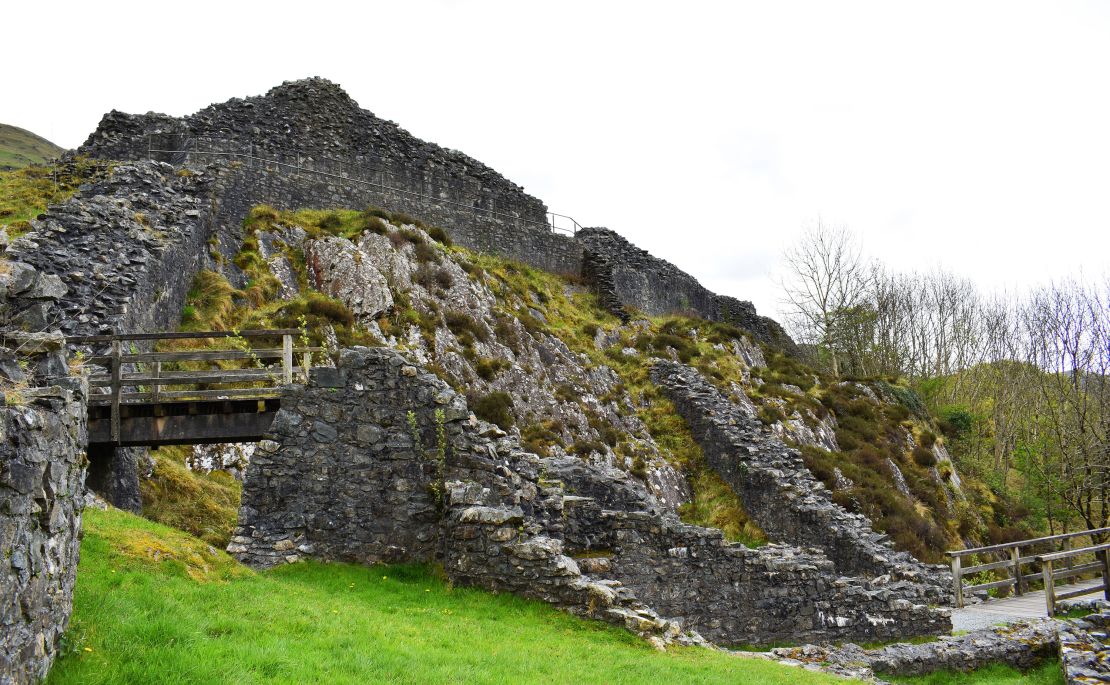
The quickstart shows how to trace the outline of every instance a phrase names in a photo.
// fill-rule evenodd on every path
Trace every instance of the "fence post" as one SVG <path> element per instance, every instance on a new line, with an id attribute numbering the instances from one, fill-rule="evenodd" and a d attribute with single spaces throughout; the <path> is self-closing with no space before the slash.
<path id="1" fill-rule="evenodd" d="M 952 557 L 952 563 L 951 561 L 953 580 L 953 586 L 956 604 L 958 608 L 964 607 L 964 601 L 961 572 L 961 557 L 957 555 Z"/>
<path id="2" fill-rule="evenodd" d="M 150 402 L 155 405 L 159 399 L 159 392 L 160 386 L 159 381 L 161 374 L 161 360 L 153 362 L 151 377 L 152 375 L 152 381 L 150 396 Z"/>
<path id="3" fill-rule="evenodd" d="M 120 440 L 120 405 L 121 383 L 121 344 L 118 338 L 111 341 L 111 377 L 110 381 L 111 403 L 111 439 L 113 443 L 118 444 Z"/>
<path id="4" fill-rule="evenodd" d="M 1011 548 L 1010 553 L 1013 569 L 1014 585 L 1015 595 L 1020 596 L 1024 594 L 1024 589 L 1023 587 L 1024 581 L 1021 570 L 1020 555 L 1020 547 L 1015 546 Z"/>
<path id="5" fill-rule="evenodd" d="M 1106 550 L 1104 550 L 1098 553 L 1098 558 L 1102 565 L 1102 572 L 1104 596 L 1105 599 L 1110 600 L 1110 559 L 1108 559 L 1108 554 Z"/>
<path id="6" fill-rule="evenodd" d="M 286 334 L 282 336 L 283 346 L 283 382 L 286 386 L 292 383 L 293 346 L 293 339 L 291 334 Z"/>
<path id="7" fill-rule="evenodd" d="M 1046 610 L 1048 618 L 1054 617 L 1055 611 L 1055 597 L 1053 571 L 1053 562 L 1045 559 L 1042 563 L 1042 573 L 1045 591 Z"/>
<path id="8" fill-rule="evenodd" d="M 307 384 L 309 380 L 309 370 L 311 366 L 312 353 L 309 351 L 304 351 L 303 356 L 302 368 L 304 379 L 304 383 Z"/>

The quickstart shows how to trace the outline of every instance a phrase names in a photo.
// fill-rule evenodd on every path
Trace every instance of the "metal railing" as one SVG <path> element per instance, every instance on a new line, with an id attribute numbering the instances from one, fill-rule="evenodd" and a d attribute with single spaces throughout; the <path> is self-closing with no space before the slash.
<path id="1" fill-rule="evenodd" d="M 301 329 L 264 329 L 266 330 L 147 333 L 68 337 L 67 343 L 81 346 L 108 344 L 110 353 L 90 356 L 84 361 L 108 368 L 107 373 L 91 374 L 88 379 L 90 388 L 106 388 L 107 392 L 90 392 L 89 405 L 110 405 L 110 435 L 113 442 L 120 440 L 120 406 L 124 404 L 155 404 L 169 402 L 233 399 L 268 399 L 279 396 L 279 385 L 291 385 L 296 375 L 307 379 L 313 353 L 326 351 L 323 347 L 294 346 L 294 336 L 302 333 Z M 240 344 L 233 349 L 212 349 L 163 352 L 123 352 L 123 341 L 147 341 L 214 339 L 233 338 Z M 163 370 L 162 363 L 197 362 L 217 363 L 221 361 L 233 361 L 256 365 L 252 368 L 185 370 Z M 244 340 L 281 337 L 281 348 L 251 348 Z M 250 384 L 255 387 L 239 388 L 164 390 L 172 386 L 202 386 Z M 280 366 L 267 368 L 262 360 L 280 359 Z M 135 367 L 141 364 L 144 368 L 137 371 L 124 371 L 125 366 Z M 301 367 L 294 366 L 294 357 L 301 354 Z"/>
<path id="2" fill-rule="evenodd" d="M 1092 539 L 1110 534 L 1110 527 L 1106 527 L 987 546 L 945 552 L 951 559 L 954 592 L 957 607 L 963 607 L 966 593 L 1002 588 L 1010 589 L 1018 597 L 1029 591 L 1030 582 L 1044 580 L 1046 597 L 1052 597 L 1055 581 L 1087 573 L 1098 572 L 1104 574 L 1103 586 L 1067 593 L 1048 600 L 1051 607 L 1056 601 L 1103 590 L 1105 583 L 1105 551 L 1101 561 L 1075 565 L 1074 560 L 1080 555 L 1097 553 L 1096 546 L 1070 549 L 1073 539 L 1086 536 Z M 966 577 L 985 572 L 1003 572 L 1006 578 L 965 586 L 962 580 Z M 999 560 L 967 566 L 963 566 L 963 559 L 968 556 L 1003 557 Z M 1050 548 L 1051 552 L 1029 553 L 1032 547 Z M 1052 563 L 1064 559 L 1066 567 L 1053 570 Z M 1034 564 L 1042 566 L 1039 574 L 1036 569 L 1024 570 Z"/>
<path id="3" fill-rule="evenodd" d="M 503 212 L 477 205 L 472 201 L 463 201 L 456 192 L 456 199 L 418 192 L 388 184 L 386 180 L 387 175 L 392 183 L 397 179 L 394 173 L 380 166 L 325 157 L 320 160 L 310 157 L 306 160 L 315 165 L 321 161 L 328 169 L 304 165 L 304 159 L 298 156 L 298 163 L 292 164 L 281 159 L 256 155 L 254 143 L 250 144 L 247 150 L 235 149 L 240 144 L 222 139 L 205 139 L 215 147 L 226 147 L 221 150 L 199 150 L 200 137 L 191 137 L 192 149 L 186 143 L 182 149 L 165 149 L 154 146 L 153 135 L 148 135 L 148 158 L 153 159 L 155 154 L 179 155 L 184 160 L 190 155 L 196 155 L 243 159 L 247 160 L 249 168 L 262 168 L 268 170 L 279 170 L 306 173 L 351 184 L 376 188 L 384 192 L 395 193 L 429 204 L 447 204 L 468 210 L 475 214 L 482 213 L 509 220 L 519 225 L 545 226 L 553 232 L 573 236 L 584 227 L 568 215 L 547 211 L 545 223 L 526 218 L 516 213 Z M 453 189 L 450 184 L 441 184 L 439 193 L 451 193 Z M 350 170 L 369 177 L 352 176 Z"/>

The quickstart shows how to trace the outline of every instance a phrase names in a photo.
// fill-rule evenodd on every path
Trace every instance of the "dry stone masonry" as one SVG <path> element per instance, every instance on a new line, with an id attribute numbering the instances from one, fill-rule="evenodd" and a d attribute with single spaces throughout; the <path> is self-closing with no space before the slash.
<path id="1" fill-rule="evenodd" d="M 788 639 L 884 639 L 948 629 L 948 614 L 906 599 L 898 586 L 842 577 L 822 554 L 779 545 L 756 550 L 724 542 L 720 531 L 681 524 L 638 482 L 623 472 L 564 457 L 543 459 L 521 450 L 518 442 L 495 427 L 472 418 L 463 397 L 392 350 L 357 348 L 343 351 L 336 369 L 315 369 L 308 387 L 287 387 L 271 438 L 262 444 L 247 469 L 238 529 L 228 550 L 244 561 L 263 568 L 309 556 L 360 562 L 441 560 L 454 581 L 543 599 L 578 613 L 606 619 L 664 640 L 696 633 L 722 643 L 756 643 Z"/>
<path id="2" fill-rule="evenodd" d="M 923 565 L 907 553 L 895 551 L 881 534 L 874 532 L 865 516 L 850 513 L 832 501 L 824 485 L 806 468 L 798 452 L 786 446 L 749 413 L 730 401 L 694 368 L 675 362 L 659 359 L 652 368 L 651 378 L 666 393 L 688 424 L 711 466 L 743 500 L 746 511 L 772 539 L 819 548 L 832 560 L 840 572 L 886 579 L 894 591 L 934 604 L 950 605 L 950 581 L 944 567 Z"/>

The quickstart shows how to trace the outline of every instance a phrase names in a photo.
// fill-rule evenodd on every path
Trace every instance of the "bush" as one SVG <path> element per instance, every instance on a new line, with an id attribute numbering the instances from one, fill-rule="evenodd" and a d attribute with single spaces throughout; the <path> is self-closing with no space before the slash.
<path id="1" fill-rule="evenodd" d="M 412 225 L 421 228 L 425 227 L 422 221 L 402 212 L 393 212 L 391 215 L 392 223 L 399 225 Z"/>
<path id="2" fill-rule="evenodd" d="M 439 255 L 436 249 L 431 245 L 421 240 L 420 242 L 415 242 L 414 256 L 419 263 L 439 263 Z"/>
<path id="3" fill-rule="evenodd" d="M 441 268 L 436 270 L 435 277 L 435 284 L 440 288 L 446 290 L 452 287 L 454 283 L 453 277 L 448 269 Z"/>
<path id="4" fill-rule="evenodd" d="M 442 227 L 437 226 L 430 228 L 427 232 L 429 237 L 438 242 L 446 247 L 450 247 L 452 245 L 452 241 L 446 231 Z"/>
<path id="5" fill-rule="evenodd" d="M 515 424 L 515 419 L 512 413 L 513 401 L 506 392 L 496 391 L 470 400 L 470 407 L 476 416 L 485 421 L 495 424 L 504 430 L 511 428 Z"/>
<path id="6" fill-rule="evenodd" d="M 380 235 L 386 235 L 389 233 L 389 229 L 385 222 L 380 218 L 373 216 L 369 217 L 365 217 L 363 223 L 365 231 Z"/>
<path id="7" fill-rule="evenodd" d="M 600 442 L 593 440 L 577 440 L 571 447 L 569 451 L 574 454 L 582 458 L 588 457 L 595 452 L 602 455 L 606 454 L 605 446 Z"/>
<path id="8" fill-rule="evenodd" d="M 331 212 L 320 219 L 318 223 L 319 228 L 330 231 L 334 231 L 342 227 L 343 223 L 342 219 L 336 212 Z"/>
<path id="9" fill-rule="evenodd" d="M 934 466 L 936 463 L 936 457 L 932 450 L 922 446 L 918 446 L 913 449 L 912 453 L 914 461 L 919 465 L 926 468 Z"/>
<path id="10" fill-rule="evenodd" d="M 447 312 L 444 317 L 446 325 L 451 332 L 462 342 L 464 337 L 469 337 L 472 345 L 474 338 L 484 342 L 488 340 L 488 333 L 471 317 L 467 314 L 460 312 Z"/>
<path id="11" fill-rule="evenodd" d="M 487 381 L 491 381 L 503 370 L 512 365 L 506 360 L 494 358 L 481 358 L 476 362 L 475 369 L 479 377 Z"/>
<path id="12" fill-rule="evenodd" d="M 960 406 L 948 406 L 941 409 L 940 414 L 940 427 L 943 433 L 950 438 L 954 439 L 958 439 L 969 433 L 974 424 L 974 415 L 966 409 Z"/>

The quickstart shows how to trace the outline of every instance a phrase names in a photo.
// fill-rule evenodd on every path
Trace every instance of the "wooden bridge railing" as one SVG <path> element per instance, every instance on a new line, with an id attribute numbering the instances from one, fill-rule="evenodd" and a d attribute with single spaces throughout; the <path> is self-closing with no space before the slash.
<path id="1" fill-rule="evenodd" d="M 1110 563 L 1108 563 L 1108 550 L 1110 550 L 1110 542 L 1092 546 L 1037 556 L 1035 560 L 1042 564 L 1042 575 L 1044 583 L 1047 615 L 1051 617 L 1055 615 L 1057 602 L 1063 600 L 1102 591 L 1105 599 L 1110 600 Z M 1102 581 L 1100 585 L 1081 588 L 1058 594 L 1055 590 L 1056 579 L 1093 571 L 1099 572 Z M 1075 565 L 1065 569 L 1053 569 L 1056 562 L 1069 560 L 1082 554 L 1093 554 L 1096 560 L 1090 563 Z"/>
<path id="2" fill-rule="evenodd" d="M 1092 553 L 1098 556 L 1100 547 L 1110 549 L 1110 545 L 1099 545 L 1069 549 L 1072 540 L 1078 537 L 1110 536 L 1110 527 L 1062 534 L 969 549 L 950 551 L 946 553 L 951 559 L 953 584 L 957 607 L 963 607 L 965 593 L 998 588 L 1011 588 L 1015 595 L 1023 595 L 1029 588 L 1030 579 L 1037 580 L 1038 573 L 1033 568 L 1027 572 L 1025 568 L 1034 564 L 1041 564 L 1041 577 L 1045 584 L 1046 597 L 1052 596 L 1056 580 L 1099 571 L 1104 579 L 1103 586 L 1065 593 L 1049 600 L 1049 616 L 1053 614 L 1055 601 L 1103 590 L 1106 583 L 1106 550 L 1101 549 L 1100 561 L 1076 565 L 1072 562 L 1079 556 Z M 999 580 L 966 586 L 962 583 L 965 577 L 985 571 L 1004 571 L 1008 576 Z M 973 555 L 1005 557 L 1000 560 L 968 566 L 963 566 L 963 558 Z M 1033 553 L 1029 548 L 1048 546 L 1054 551 L 1047 553 Z M 1052 570 L 1055 561 L 1065 561 L 1066 567 Z M 1110 589 L 1106 589 L 1107 597 L 1110 600 Z"/>
<path id="3" fill-rule="evenodd" d="M 120 433 L 120 405 L 125 404 L 154 404 L 179 401 L 231 399 L 266 399 L 278 396 L 278 386 L 292 383 L 295 375 L 307 376 L 313 353 L 326 351 L 323 347 L 294 346 L 294 336 L 302 333 L 301 329 L 263 329 L 263 330 L 149 333 L 69 337 L 67 343 L 78 345 L 109 345 L 109 354 L 88 357 L 85 362 L 106 367 L 108 372 L 89 376 L 89 388 L 107 388 L 108 392 L 91 392 L 89 398 L 89 405 L 111 405 L 111 439 L 118 442 Z M 235 349 L 193 350 L 166 352 L 123 352 L 123 342 L 211 339 L 235 339 L 239 344 Z M 252 368 L 191 370 L 163 370 L 162 363 L 237 361 L 257 366 Z M 164 390 L 169 386 L 247 384 L 266 384 L 270 387 Z M 246 340 L 278 337 L 283 341 L 280 348 L 251 348 Z M 280 360 L 280 367 L 266 368 L 264 360 Z M 144 370 L 124 372 L 124 366 L 144 365 Z M 301 366 L 294 366 L 295 355 L 301 355 Z"/>

